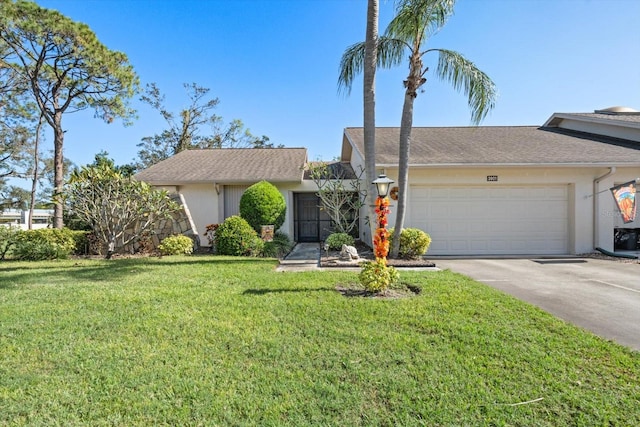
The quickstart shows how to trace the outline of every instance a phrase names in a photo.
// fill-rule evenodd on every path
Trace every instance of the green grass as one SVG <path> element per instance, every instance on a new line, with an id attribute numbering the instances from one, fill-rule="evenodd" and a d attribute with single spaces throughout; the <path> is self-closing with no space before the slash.
<path id="1" fill-rule="evenodd" d="M 640 425 L 640 354 L 594 336 L 516 300 L 452 272 L 402 272 L 402 280 L 421 285 L 420 296 L 395 300 L 344 297 L 333 288 L 356 282 L 356 272 L 275 273 L 273 260 L 195 256 L 114 260 L 74 260 L 34 263 L 0 262 L 0 425 L 256 425 L 279 426 L 328 425 L 342 426 L 397 425 L 460 426 L 464 425 L 561 426 Z"/>

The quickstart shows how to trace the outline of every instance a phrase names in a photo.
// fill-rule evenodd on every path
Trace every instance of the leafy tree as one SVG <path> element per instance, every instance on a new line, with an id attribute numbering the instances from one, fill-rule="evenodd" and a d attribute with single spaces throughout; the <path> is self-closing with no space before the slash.
<path id="1" fill-rule="evenodd" d="M 210 89 L 202 87 L 194 83 L 183 85 L 190 101 L 188 107 L 180 111 L 177 115 L 167 109 L 164 104 L 165 98 L 155 83 L 146 86 L 146 90 L 141 99 L 159 112 L 170 127 L 159 134 L 143 138 L 142 142 L 137 146 L 142 148 L 138 153 L 137 169 L 143 169 L 187 149 L 230 148 L 274 148 L 266 136 L 259 137 L 253 136 L 240 120 L 236 119 L 225 125 L 223 119 L 213 112 L 219 103 L 219 98 L 208 98 Z"/>
<path id="2" fill-rule="evenodd" d="M 119 116 L 127 122 L 135 113 L 127 104 L 137 89 L 138 79 L 125 54 L 107 49 L 97 38 L 87 25 L 75 22 L 56 11 L 43 8 L 32 2 L 24 0 L 0 0 L 0 50 L 3 54 L 3 67 L 8 71 L 4 79 L 28 82 L 28 90 L 54 133 L 54 193 L 59 193 L 62 189 L 64 177 L 63 149 L 64 133 L 62 122 L 64 114 L 92 108 L 96 116 L 109 123 Z M 56 202 L 54 212 L 54 228 L 63 227 L 63 205 Z"/>
<path id="3" fill-rule="evenodd" d="M 0 61 L 0 210 L 11 207 L 20 207 L 27 205 L 24 193 L 17 187 L 8 184 L 7 178 L 20 177 L 22 165 L 28 158 L 28 150 L 30 146 L 32 134 L 30 124 L 32 117 L 32 111 L 24 95 L 26 90 L 21 81 L 12 77 L 8 69 L 2 67 Z"/>
<path id="4" fill-rule="evenodd" d="M 423 63 L 423 57 L 430 53 L 438 53 L 438 64 L 435 74 L 438 78 L 448 81 L 458 91 L 462 90 L 467 97 L 472 116 L 472 122 L 477 125 L 495 105 L 496 91 L 494 83 L 488 76 L 458 52 L 435 48 L 425 49 L 425 45 L 431 36 L 438 32 L 446 23 L 453 12 L 455 0 L 400 0 L 397 5 L 396 14 L 388 26 L 383 36 L 378 39 L 377 61 L 378 67 L 387 68 L 401 64 L 408 54 L 409 60 L 409 74 L 404 81 L 405 93 L 401 120 L 399 144 L 398 200 L 395 229 L 402 230 L 404 223 L 408 185 L 408 170 L 414 102 L 419 90 L 427 81 L 425 76 L 429 69 Z M 339 82 L 349 88 L 356 74 L 362 72 L 365 43 L 358 43 L 349 47 L 343 54 Z M 395 238 L 392 245 L 391 257 L 398 257 L 399 239 Z"/>
<path id="5" fill-rule="evenodd" d="M 114 160 L 108 157 L 109 153 L 103 150 L 94 156 L 94 162 L 89 166 L 94 166 L 98 167 L 105 166 L 111 169 L 116 172 L 120 173 L 124 177 L 129 177 L 133 176 L 135 172 L 135 168 L 131 165 L 115 165 Z"/>
<path id="6" fill-rule="evenodd" d="M 63 196 L 69 208 L 69 212 L 90 225 L 97 238 L 108 248 L 107 258 L 110 258 L 117 246 L 123 247 L 139 238 L 143 232 L 152 231 L 158 219 L 170 217 L 171 213 L 178 209 L 177 204 L 171 200 L 166 192 L 155 190 L 145 183 L 123 175 L 105 162 L 97 165 L 87 166 L 73 172 L 70 181 L 64 189 Z"/>

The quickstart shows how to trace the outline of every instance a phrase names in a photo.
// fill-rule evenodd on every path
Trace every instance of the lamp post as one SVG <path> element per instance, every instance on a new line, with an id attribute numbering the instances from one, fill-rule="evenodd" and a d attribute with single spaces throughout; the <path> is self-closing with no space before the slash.
<path id="1" fill-rule="evenodd" d="M 374 254 L 377 260 L 382 260 L 386 265 L 386 259 L 389 249 L 389 233 L 386 229 L 387 223 L 387 216 L 390 212 L 389 207 L 389 200 L 387 197 L 390 186 L 394 181 L 390 179 L 383 174 L 381 174 L 372 183 L 376 185 L 378 196 L 376 200 L 376 205 L 375 212 L 377 216 L 377 228 L 373 239 L 374 249 Z"/>

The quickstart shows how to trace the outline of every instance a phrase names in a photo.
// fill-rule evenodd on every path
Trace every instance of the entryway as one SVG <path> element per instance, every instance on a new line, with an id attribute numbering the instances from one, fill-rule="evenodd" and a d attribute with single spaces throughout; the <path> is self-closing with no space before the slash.
<path id="1" fill-rule="evenodd" d="M 294 240 L 297 242 L 318 242 L 323 240 L 330 234 L 331 224 L 331 219 L 320 207 L 320 200 L 315 193 L 294 193 Z"/>

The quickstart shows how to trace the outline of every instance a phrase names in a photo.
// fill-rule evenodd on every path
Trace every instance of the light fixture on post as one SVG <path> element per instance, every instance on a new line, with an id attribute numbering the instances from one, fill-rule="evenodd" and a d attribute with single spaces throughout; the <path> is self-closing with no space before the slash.
<path id="1" fill-rule="evenodd" d="M 376 200 L 376 205 L 375 212 L 377 216 L 377 228 L 373 239 L 374 247 L 374 254 L 376 258 L 383 261 L 386 266 L 386 259 L 389 249 L 389 234 L 386 229 L 387 221 L 387 216 L 390 212 L 389 205 L 389 200 L 387 196 L 390 186 L 394 181 L 382 174 L 376 179 L 372 183 L 376 185 L 378 196 Z"/>
<path id="2" fill-rule="evenodd" d="M 389 190 L 391 184 L 395 182 L 387 177 L 385 174 L 381 174 L 372 183 L 376 185 L 378 196 L 379 197 L 383 198 L 387 197 Z"/>

